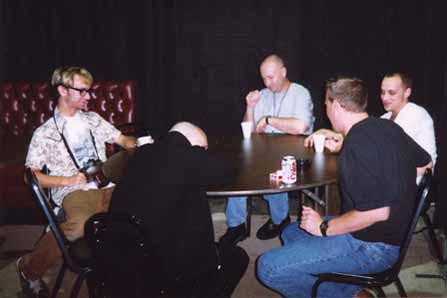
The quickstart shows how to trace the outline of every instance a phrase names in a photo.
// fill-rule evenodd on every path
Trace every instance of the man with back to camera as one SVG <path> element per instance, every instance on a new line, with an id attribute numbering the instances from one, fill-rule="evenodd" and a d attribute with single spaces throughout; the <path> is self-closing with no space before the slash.
<path id="1" fill-rule="evenodd" d="M 146 145 L 138 148 L 130 161 L 125 175 L 114 191 L 110 211 L 111 215 L 132 214 L 141 219 L 147 232 L 146 249 L 149 251 L 142 280 L 149 281 L 148 297 L 152 291 L 156 295 L 171 297 L 229 297 L 244 273 L 248 264 L 248 256 L 241 247 L 215 246 L 213 225 L 205 188 L 212 184 L 229 183 L 234 177 L 234 170 L 228 162 L 207 151 L 208 144 L 207 137 L 203 130 L 189 122 L 181 122 L 174 125 L 168 134 L 162 138 L 154 145 Z M 125 293 L 129 291 L 126 287 L 115 290 Z"/>
<path id="2" fill-rule="evenodd" d="M 260 66 L 260 73 L 266 88 L 260 91 L 256 90 L 249 92 L 246 98 L 246 112 L 243 120 L 254 122 L 254 128 L 257 133 L 268 133 L 307 134 L 312 133 L 314 120 L 313 113 L 313 104 L 308 89 L 298 84 L 290 82 L 287 77 L 287 70 L 282 59 L 276 55 L 270 55 L 263 60 Z M 290 222 L 288 200 L 288 193 L 268 194 L 263 197 L 268 201 L 271 218 L 257 231 L 257 238 L 264 240 L 278 236 L 282 228 Z M 245 222 L 247 215 L 247 197 L 229 197 L 226 210 L 228 230 L 221 238 L 221 243 L 234 244 L 245 239 L 247 234 Z"/>
<path id="3" fill-rule="evenodd" d="M 113 183 L 100 189 L 95 181 L 88 181 L 86 175 L 80 170 L 93 160 L 105 162 L 106 156 L 105 143 L 115 143 L 126 149 L 133 149 L 137 145 L 134 137 L 125 136 L 117 129 L 94 112 L 85 112 L 88 102 L 91 98 L 90 93 L 93 77 L 85 68 L 69 66 L 57 68 L 53 74 L 51 84 L 57 91 L 59 97 L 52 117 L 35 130 L 29 147 L 25 166 L 32 169 L 42 187 L 51 188 L 53 202 L 64 210 L 65 220 L 60 226 L 68 240 L 73 241 L 83 236 L 85 223 L 88 218 L 95 213 L 107 210 L 113 189 Z M 59 261 L 61 254 L 52 232 L 47 232 L 37 243 L 32 252 L 21 257 L 16 263 L 23 292 L 27 297 L 48 297 L 48 290 L 42 278 L 45 272 Z M 40 170 L 46 166 L 50 172 L 49 176 Z"/>
<path id="4" fill-rule="evenodd" d="M 340 216 L 323 218 L 311 208 L 303 207 L 301 222 L 287 226 L 282 233 L 283 246 L 272 250 L 259 257 L 257 273 L 260 279 L 265 285 L 279 292 L 285 297 L 310 297 L 312 287 L 317 278 L 312 275 L 327 272 L 339 272 L 365 274 L 377 272 L 390 268 L 397 260 L 399 253 L 399 246 L 404 238 L 414 210 L 416 195 L 416 174 L 431 166 L 430 155 L 413 140 L 394 122 L 368 116 L 366 111 L 367 101 L 367 88 L 361 80 L 349 77 L 328 81 L 326 85 L 326 112 L 334 130 L 346 136 L 338 161 L 339 173 L 338 181 L 342 200 L 342 210 Z M 319 297 L 353 297 L 361 287 L 354 285 L 327 282 L 319 286 Z"/>
<path id="5" fill-rule="evenodd" d="M 381 84 L 381 98 L 384 108 L 387 112 L 380 118 L 389 119 L 401 126 L 406 133 L 417 143 L 430 154 L 434 166 L 435 165 L 437 156 L 436 149 L 436 144 L 434 126 L 433 120 L 427 111 L 422 107 L 408 100 L 412 92 L 412 80 L 410 76 L 402 72 L 389 72 L 385 74 Z M 325 142 L 325 146 L 332 152 L 339 152 L 343 143 L 343 135 L 334 132 L 326 129 L 320 129 L 313 134 L 325 134 L 329 140 Z M 305 146 L 312 146 L 312 135 L 305 139 Z"/>

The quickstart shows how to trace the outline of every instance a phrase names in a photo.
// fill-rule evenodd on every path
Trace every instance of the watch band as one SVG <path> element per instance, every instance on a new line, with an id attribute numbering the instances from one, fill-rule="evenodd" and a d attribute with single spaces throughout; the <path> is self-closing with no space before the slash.
<path id="1" fill-rule="evenodd" d="M 323 220 L 323 221 L 320 225 L 320 231 L 323 237 L 327 237 L 328 221 L 329 220 Z"/>
<path id="2" fill-rule="evenodd" d="M 266 116 L 265 120 L 266 124 L 270 125 L 268 124 L 270 124 L 269 121 L 270 116 Z"/>

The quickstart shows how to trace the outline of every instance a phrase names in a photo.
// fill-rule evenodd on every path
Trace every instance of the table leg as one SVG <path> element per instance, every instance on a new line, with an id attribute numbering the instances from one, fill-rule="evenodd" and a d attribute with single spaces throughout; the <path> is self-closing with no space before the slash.
<path id="1" fill-rule="evenodd" d="M 249 196 L 247 198 L 247 210 L 246 227 L 247 237 L 250 237 L 251 233 L 251 218 L 253 206 L 252 203 L 252 198 L 253 197 Z"/>
<path id="2" fill-rule="evenodd" d="M 329 210 L 328 206 L 329 198 L 329 184 L 326 184 L 324 187 L 324 194 L 325 210 L 325 215 L 328 215 Z"/>

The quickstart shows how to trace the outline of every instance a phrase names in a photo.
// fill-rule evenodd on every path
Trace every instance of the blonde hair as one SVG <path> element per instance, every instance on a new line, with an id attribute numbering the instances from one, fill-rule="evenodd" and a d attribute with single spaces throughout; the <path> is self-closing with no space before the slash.
<path id="1" fill-rule="evenodd" d="M 73 66 L 63 66 L 65 67 L 60 67 L 56 69 L 53 73 L 51 81 L 52 86 L 56 87 L 60 85 L 68 86 L 69 87 L 73 87 L 74 75 L 78 75 L 84 78 L 90 85 L 93 81 L 93 77 L 90 72 L 86 69 L 81 67 Z"/>

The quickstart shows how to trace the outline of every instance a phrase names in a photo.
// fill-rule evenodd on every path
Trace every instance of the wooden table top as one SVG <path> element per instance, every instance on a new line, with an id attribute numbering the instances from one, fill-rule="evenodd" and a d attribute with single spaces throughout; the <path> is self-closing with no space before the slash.
<path id="1" fill-rule="evenodd" d="M 304 148 L 304 136 L 297 136 L 281 134 L 252 134 L 251 139 L 244 139 L 239 135 L 233 137 L 217 138 L 216 139 L 210 138 L 209 150 L 218 152 L 234 163 L 238 173 L 235 181 L 228 185 L 210 187 L 206 193 L 210 196 L 233 196 L 266 194 L 297 190 L 324 185 L 336 182 L 337 178 L 337 155 L 325 151 L 324 153 L 315 153 L 313 148 Z M 297 171 L 297 182 L 291 185 L 287 185 L 269 180 L 269 174 L 277 170 L 281 169 L 281 162 L 282 156 L 291 155 L 297 158 L 305 158 L 311 161 L 310 167 L 304 171 Z"/>

